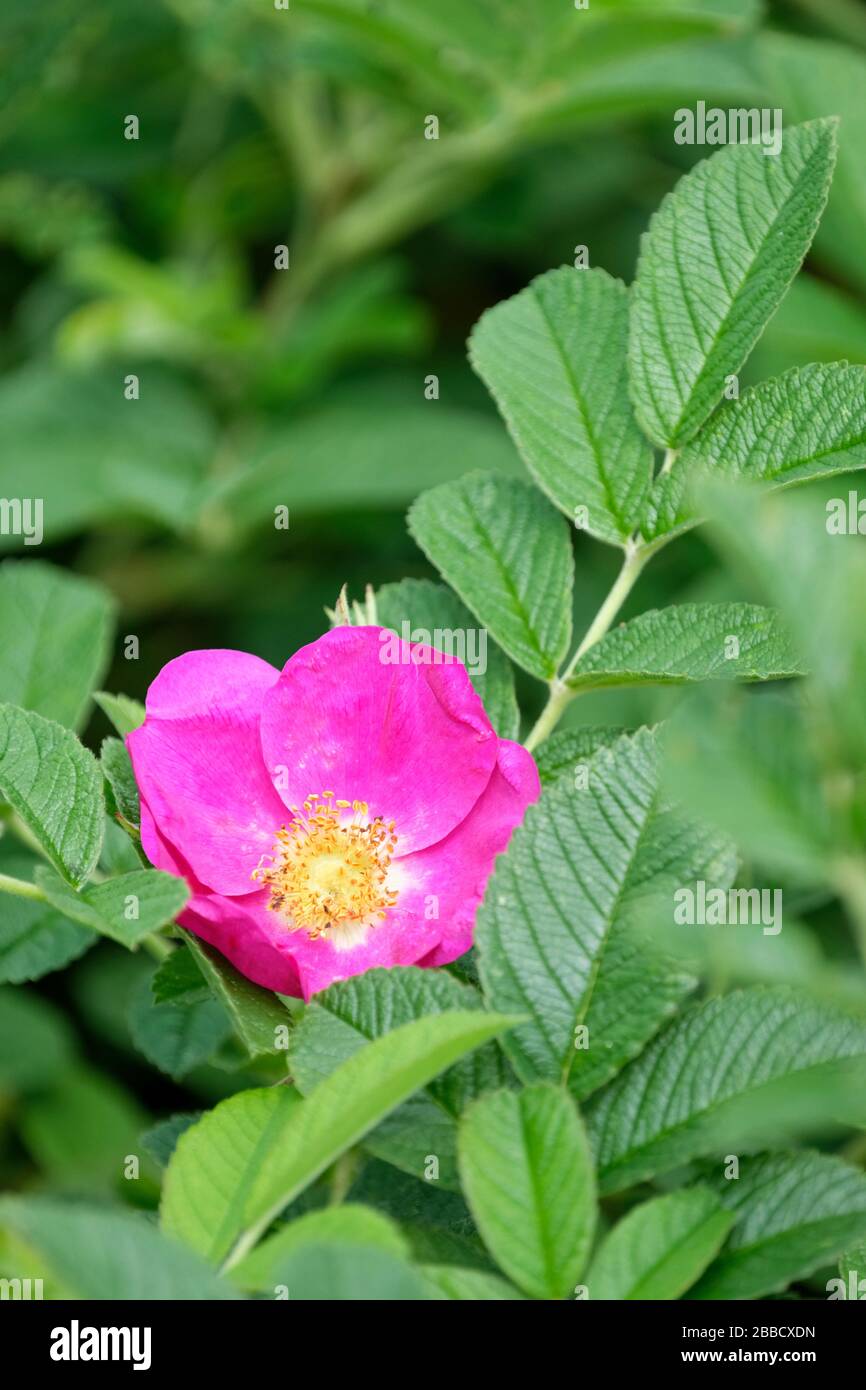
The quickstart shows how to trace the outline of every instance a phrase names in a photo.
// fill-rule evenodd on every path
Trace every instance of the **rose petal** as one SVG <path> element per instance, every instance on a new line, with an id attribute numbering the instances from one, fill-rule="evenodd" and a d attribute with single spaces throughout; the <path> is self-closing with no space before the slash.
<path id="1" fill-rule="evenodd" d="M 236 651 L 213 650 L 187 653 L 166 665 L 148 690 L 146 722 L 126 738 L 140 790 L 164 846 L 186 862 L 199 882 L 220 893 L 245 893 L 256 888 L 250 878 L 262 855 L 272 851 L 276 829 L 287 820 L 285 809 L 268 776 L 260 750 L 259 721 L 263 697 L 279 676 L 273 667 L 253 656 Z"/>
<path id="2" fill-rule="evenodd" d="M 463 666 L 422 645 L 410 646 L 382 628 L 336 628 L 294 655 L 264 699 L 261 724 L 264 759 L 287 806 L 300 805 L 309 794 L 332 790 L 337 798 L 367 802 L 371 814 L 396 823 L 399 856 L 440 841 L 465 817 L 486 786 L 496 760 L 497 738 Z"/>

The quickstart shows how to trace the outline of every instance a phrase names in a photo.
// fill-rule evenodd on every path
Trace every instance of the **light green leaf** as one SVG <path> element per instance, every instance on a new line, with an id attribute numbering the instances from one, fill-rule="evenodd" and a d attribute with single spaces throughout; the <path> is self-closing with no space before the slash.
<path id="1" fill-rule="evenodd" d="M 846 1248 L 839 1260 L 839 1274 L 846 1286 L 845 1297 L 850 1299 L 855 1290 L 857 1301 L 861 1301 L 866 1293 L 866 1237 L 859 1243 Z"/>
<path id="2" fill-rule="evenodd" d="M 80 744 L 75 735 L 58 724 L 10 705 L 0 705 L 0 792 L 35 837 L 48 858 L 66 880 L 76 888 L 86 881 L 98 861 L 103 836 L 104 806 L 101 778 L 93 755 Z"/>
<path id="3" fill-rule="evenodd" d="M 481 1046 L 512 1023 L 503 1016 L 478 1012 L 452 1012 L 403 1025 L 369 1044 L 346 1061 L 303 1102 L 285 1087 L 245 1092 L 220 1104 L 182 1137 L 167 1172 L 162 1205 L 163 1225 L 213 1260 L 222 1260 L 234 1249 L 236 1259 L 246 1254 L 273 1218 L 328 1167 L 347 1148 L 360 1141 L 391 1110 L 474 1047 Z"/>
<path id="4" fill-rule="evenodd" d="M 375 594 L 379 623 L 403 636 L 403 624 L 408 623 L 412 641 L 426 641 L 446 654 L 459 657 L 467 667 L 472 682 L 500 738 L 517 739 L 519 727 L 519 713 L 515 694 L 513 670 L 503 652 L 494 644 L 488 643 L 486 630 L 479 633 L 472 615 L 450 589 L 429 581 L 408 579 L 396 584 L 385 585 Z"/>
<path id="5" fill-rule="evenodd" d="M 540 679 L 552 679 L 567 649 L 571 632 L 571 599 L 573 560 L 567 524 L 534 488 L 515 479 L 475 473 L 422 494 L 409 510 L 409 530 L 426 555 L 514 661 Z"/>
<path id="6" fill-rule="evenodd" d="M 727 376 L 737 373 L 798 269 L 814 235 L 827 196 L 835 155 L 836 121 L 820 120 L 786 129 L 778 157 L 767 156 L 761 145 L 730 145 L 698 164 L 665 199 L 644 235 L 632 297 L 629 360 L 632 394 L 638 419 L 648 436 L 660 447 L 678 448 L 693 436 L 721 398 Z"/>
<path id="7" fill-rule="evenodd" d="M 629 398 L 627 373 L 628 293 L 624 285 L 601 270 L 562 267 L 536 278 L 526 290 L 486 312 L 474 329 L 469 346 L 471 363 L 488 386 L 533 477 L 556 505 L 573 521 L 603 541 L 621 545 L 639 524 L 652 475 L 653 452 L 637 427 Z"/>
<path id="8" fill-rule="evenodd" d="M 67 1204 L 45 1197 L 0 1197 L 0 1226 L 12 1232 L 43 1258 L 56 1279 L 76 1297 L 92 1300 L 157 1301 L 203 1301 L 233 1299 L 240 1296 L 230 1284 L 217 1278 L 213 1271 L 191 1251 L 162 1235 L 143 1214 L 80 1204 Z"/>
<path id="9" fill-rule="evenodd" d="M 0 568 L 0 700 L 32 711 L 71 728 L 78 727 L 85 713 L 91 691 L 105 670 L 114 604 L 104 590 L 89 581 L 35 560 L 26 562 L 6 561 Z"/>
<path id="10" fill-rule="evenodd" d="M 715 678 L 749 681 L 780 679 L 802 674 L 803 668 L 779 615 L 770 609 L 742 603 L 714 604 L 686 604 L 660 610 L 651 610 L 615 628 L 586 652 L 576 665 L 567 684 L 581 690 L 624 685 L 665 684 L 679 685 Z"/>
<path id="11" fill-rule="evenodd" d="M 143 723 L 145 718 L 145 707 L 138 702 L 124 695 L 115 695 L 102 691 L 94 693 L 94 699 L 113 724 L 119 735 L 123 738 Z"/>
<path id="12" fill-rule="evenodd" d="M 237 972 L 224 957 L 191 934 L 184 932 L 184 937 L 203 977 L 218 1000 L 223 1004 L 237 1034 L 250 1056 L 274 1055 L 282 1035 L 276 1031 L 286 1029 L 292 1024 L 291 1015 L 275 994 L 256 985 Z"/>
<path id="13" fill-rule="evenodd" d="M 711 1190 L 695 1186 L 652 1199 L 634 1208 L 618 1221 L 597 1251 L 586 1280 L 590 1299 L 597 1300 L 675 1300 L 687 1291 L 716 1255 L 733 1223 L 733 1218 Z"/>
<path id="14" fill-rule="evenodd" d="M 307 1095 L 342 1063 L 373 1040 L 414 1019 L 455 1010 L 484 1009 L 479 993 L 446 973 L 407 966 L 374 970 L 335 984 L 313 997 L 294 1034 L 289 1067 L 301 1092 Z M 457 1119 L 467 1103 L 487 1089 L 505 1085 L 509 1071 L 497 1044 L 491 1043 L 472 1052 L 389 1115 L 365 1140 L 367 1150 L 420 1178 L 425 1174 L 427 1155 L 436 1155 L 439 1165 L 437 1182 L 446 1187 L 459 1187 L 456 1163 Z"/>
<path id="15" fill-rule="evenodd" d="M 36 872 L 36 882 L 54 907 L 68 917 L 133 950 L 145 937 L 173 921 L 188 900 L 189 891 L 184 881 L 157 869 L 136 870 L 99 884 L 91 885 L 80 893 L 73 892 L 46 868 Z"/>
<path id="16" fill-rule="evenodd" d="M 726 842 L 685 819 L 660 793 L 660 759 L 653 734 L 645 729 L 597 752 L 585 765 L 579 785 L 566 776 L 549 786 L 514 833 L 506 853 L 498 858 L 477 920 L 476 941 L 483 990 L 490 1006 L 529 1013 L 531 1019 L 504 1038 L 504 1048 L 522 1080 L 567 1078 L 575 1095 L 582 1097 L 601 1084 L 641 1048 L 695 984 L 689 976 L 655 950 L 633 927 L 656 911 L 671 917 L 674 887 L 695 878 L 725 886 L 733 878 L 734 858 Z"/>
<path id="17" fill-rule="evenodd" d="M 745 393 L 740 400 L 726 405 L 679 455 L 668 473 L 660 475 L 653 486 L 647 518 L 641 529 L 647 540 L 685 531 L 701 519 L 694 488 L 707 475 L 758 482 L 776 489 L 866 467 L 866 367 L 837 363 L 796 368 Z"/>
<path id="18" fill-rule="evenodd" d="M 409 1245 L 394 1223 L 373 1208 L 351 1203 L 306 1213 L 280 1228 L 275 1234 L 263 1241 L 232 1269 L 231 1278 L 240 1288 L 252 1291 L 272 1292 L 276 1280 L 276 1272 L 294 1252 L 308 1245 L 345 1244 L 384 1250 L 398 1256 L 409 1256 Z"/>
<path id="19" fill-rule="evenodd" d="M 736 1221 L 725 1248 L 689 1295 L 697 1299 L 739 1299 L 760 1298 L 780 1291 L 832 1261 L 850 1242 L 866 1237 L 866 1175 L 834 1156 L 810 1151 L 766 1155 L 741 1161 L 737 1180 L 720 1178 L 715 1190 Z"/>
<path id="20" fill-rule="evenodd" d="M 398 1255 L 376 1246 L 330 1241 L 319 1244 L 306 1244 L 291 1252 L 275 1270 L 275 1282 L 280 1289 L 286 1289 L 290 1300 L 327 1302 L 340 1301 L 384 1301 L 389 1302 L 424 1301 L 428 1296 L 425 1284 L 419 1272 Z"/>
<path id="21" fill-rule="evenodd" d="M 706 1154 L 738 1152 L 778 1140 L 780 1134 L 817 1127 L 822 1120 L 851 1118 L 866 1081 L 866 1023 L 787 987 L 755 987 L 706 1001 L 686 1011 L 586 1107 L 586 1120 L 596 1155 L 602 1192 L 616 1191 Z"/>
<path id="22" fill-rule="evenodd" d="M 461 1121 L 459 1145 L 461 1179 L 472 1213 L 487 1247 L 507 1276 L 532 1298 L 562 1299 L 569 1295 L 579 1277 L 590 1248 L 597 1215 L 592 1157 L 576 1107 L 563 1090 L 541 1083 L 518 1092 L 494 1091 L 472 1104 Z"/>
<path id="23" fill-rule="evenodd" d="M 520 1301 L 526 1297 L 500 1277 L 480 1270 L 444 1264 L 440 1265 L 428 1264 L 422 1267 L 421 1272 L 428 1288 L 428 1298 L 442 1301 Z"/>

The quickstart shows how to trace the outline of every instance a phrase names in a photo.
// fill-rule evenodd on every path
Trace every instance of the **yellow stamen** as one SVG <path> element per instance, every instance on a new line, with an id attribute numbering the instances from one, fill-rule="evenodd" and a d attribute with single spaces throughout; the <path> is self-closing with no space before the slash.
<path id="1" fill-rule="evenodd" d="M 336 800 L 334 791 L 308 794 L 301 810 L 293 806 L 294 820 L 277 832 L 273 855 L 265 856 L 251 877 L 270 889 L 269 909 L 279 912 L 289 930 L 305 930 L 313 940 L 335 931 L 353 943 L 359 932 L 384 920 L 397 898 L 396 891 L 385 886 L 396 842 L 395 822 L 385 823 L 380 816 L 369 821 L 367 802 Z M 342 820 L 343 811 L 349 809 L 354 813 L 351 820 Z"/>

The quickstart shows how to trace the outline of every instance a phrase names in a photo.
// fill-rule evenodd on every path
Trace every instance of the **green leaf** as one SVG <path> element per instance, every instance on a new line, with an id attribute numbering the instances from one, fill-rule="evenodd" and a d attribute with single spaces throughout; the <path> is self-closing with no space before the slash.
<path id="1" fill-rule="evenodd" d="M 517 480 L 475 473 L 420 495 L 409 511 L 409 525 L 412 535 L 433 564 L 514 661 L 539 679 L 552 679 L 567 649 L 571 632 L 571 597 L 573 562 L 568 526 L 534 488 Z"/>
<path id="2" fill-rule="evenodd" d="M 0 987 L 0 1092 L 24 1093 L 52 1085 L 70 1067 L 74 1049 L 72 1030 L 64 1014 L 35 993 L 23 988 Z"/>
<path id="3" fill-rule="evenodd" d="M 760 1146 L 784 1133 L 817 1126 L 821 1119 L 849 1119 L 866 1080 L 866 1023 L 788 987 L 755 987 L 706 1001 L 686 1011 L 586 1107 L 586 1121 L 595 1150 L 602 1192 L 616 1191 L 706 1154 L 738 1152 Z"/>
<path id="4" fill-rule="evenodd" d="M 653 451 L 638 429 L 629 399 L 627 373 L 628 293 L 624 285 L 599 269 L 584 270 L 562 267 L 536 278 L 527 289 L 485 313 L 473 331 L 469 346 L 472 365 L 488 386 L 533 477 L 556 505 L 573 521 L 603 541 L 621 545 L 631 535 L 641 518 L 652 475 Z"/>
<path id="5" fill-rule="evenodd" d="M 375 595 L 379 622 L 403 636 L 403 624 L 408 623 L 412 641 L 425 641 L 447 654 L 459 657 L 467 667 L 472 682 L 499 737 L 517 739 L 519 727 L 519 714 L 515 692 L 513 671 L 505 655 L 496 645 L 488 644 L 486 631 L 479 633 L 471 613 L 448 587 L 423 580 L 408 580 L 382 587 Z"/>
<path id="6" fill-rule="evenodd" d="M 528 1013 L 531 1018 L 503 1040 L 505 1050 L 523 1081 L 567 1079 L 575 1095 L 582 1097 L 601 1084 L 643 1046 L 693 986 L 691 978 L 649 946 L 634 930 L 636 919 L 646 922 L 650 907 L 671 916 L 673 888 L 694 878 L 725 886 L 733 878 L 734 862 L 728 843 L 686 820 L 660 793 L 660 759 L 652 733 L 643 730 L 599 751 L 585 765 L 579 788 L 566 776 L 547 788 L 514 833 L 507 850 L 497 861 L 475 926 L 479 968 L 485 996 L 492 1007 Z"/>
<path id="7" fill-rule="evenodd" d="M 559 730 L 545 740 L 533 754 L 543 788 L 566 776 L 574 780 L 578 771 L 600 748 L 613 746 L 622 736 L 629 734 L 629 730 L 621 726 L 585 726 L 575 729 Z"/>
<path id="8" fill-rule="evenodd" d="M 275 1234 L 263 1241 L 232 1269 L 231 1278 L 240 1288 L 252 1291 L 271 1292 L 277 1281 L 276 1272 L 294 1252 L 308 1245 L 354 1245 L 383 1250 L 399 1256 L 408 1256 L 408 1243 L 394 1223 L 371 1208 L 357 1204 L 347 1203 L 307 1213 L 280 1228 Z"/>
<path id="9" fill-rule="evenodd" d="M 56 1278 L 76 1297 L 93 1300 L 158 1301 L 226 1300 L 240 1297 L 231 1285 L 217 1278 L 213 1271 L 192 1252 L 161 1234 L 144 1215 L 82 1204 L 65 1204 L 49 1197 L 0 1197 L 0 1224 L 40 1254 Z"/>
<path id="10" fill-rule="evenodd" d="M 815 760 L 809 729 L 798 706 L 787 693 L 766 691 L 758 698 L 718 688 L 701 690 L 699 698 L 677 712 L 665 730 L 666 786 L 685 804 L 714 823 L 740 845 L 744 854 L 801 883 L 823 882 L 835 848 L 835 835 L 820 793 L 820 772 Z"/>
<path id="11" fill-rule="evenodd" d="M 481 998 L 471 986 L 462 984 L 445 972 L 408 967 L 372 970 L 333 985 L 315 996 L 306 1009 L 293 1038 L 289 1067 L 301 1093 L 308 1094 L 342 1063 L 373 1040 L 414 1019 L 455 1010 L 483 1009 Z M 458 1187 L 456 1159 L 457 1121 L 466 1104 L 487 1089 L 504 1085 L 509 1071 L 497 1046 L 491 1043 L 472 1052 L 393 1112 L 365 1141 L 366 1149 L 419 1178 L 424 1177 L 429 1154 L 438 1158 L 438 1183 L 450 1187 Z"/>
<path id="12" fill-rule="evenodd" d="M 698 437 L 683 449 L 668 473 L 659 476 L 653 486 L 647 518 L 640 529 L 647 540 L 685 531 L 700 520 L 700 509 L 695 497 L 695 487 L 705 475 L 759 482 L 775 489 L 866 467 L 866 367 L 836 363 L 795 368 L 746 392 L 740 400 L 721 408 Z"/>
<path id="13" fill-rule="evenodd" d="M 21 1116 L 20 1127 L 23 1140 L 47 1182 L 56 1190 L 107 1194 L 143 1190 L 141 1179 L 129 1179 L 124 1175 L 127 1156 L 138 1154 L 138 1137 L 148 1118 L 124 1088 L 106 1076 L 80 1064 L 64 1072 L 61 1082 L 43 1094 L 31 1098 Z M 147 1161 L 142 1166 L 142 1177 L 147 1177 Z"/>
<path id="14" fill-rule="evenodd" d="M 71 728 L 78 727 L 84 715 L 93 686 L 102 677 L 107 661 L 114 606 L 108 594 L 96 584 L 38 561 L 6 561 L 0 568 L 0 700 L 32 711 Z"/>
<path id="15" fill-rule="evenodd" d="M 101 778 L 93 755 L 80 744 L 75 735 L 58 724 L 10 705 L 0 705 L 0 793 L 30 830 L 53 865 L 66 880 L 76 888 L 88 879 L 98 860 L 103 837 L 104 807 Z"/>
<path id="16" fill-rule="evenodd" d="M 4 456 L 0 466 L 0 496 L 43 498 L 45 538 L 51 539 L 123 516 L 142 516 L 177 532 L 186 529 L 213 445 L 213 425 L 190 390 L 150 366 L 137 401 L 124 398 L 123 375 L 113 365 L 97 371 L 76 371 L 41 360 L 6 375 L 0 387 L 0 436 L 4 441 Z"/>
<path id="17" fill-rule="evenodd" d="M 406 405 L 405 398 L 377 398 L 374 391 L 372 398 L 349 403 L 337 400 L 267 437 L 253 454 L 249 465 L 216 482 L 208 497 L 205 516 L 209 529 L 218 535 L 243 535 L 264 524 L 273 529 L 276 506 L 289 506 L 291 518 L 333 511 L 336 506 L 347 512 L 404 507 L 422 489 L 459 477 L 469 466 L 515 475 L 520 465 L 510 441 L 496 423 L 476 412 L 451 408 L 439 401 Z"/>
<path id="18" fill-rule="evenodd" d="M 158 965 L 151 979 L 151 991 L 155 1003 L 197 1003 L 210 997 L 210 990 L 191 950 L 183 946 L 172 950 Z"/>
<path id="19" fill-rule="evenodd" d="M 866 1290 L 866 1238 L 857 1244 L 846 1248 L 839 1260 L 839 1274 L 846 1286 L 845 1297 L 850 1299 L 854 1288 L 856 1290 L 856 1299 L 861 1301 Z"/>
<path id="20" fill-rule="evenodd" d="M 100 760 L 103 773 L 109 785 L 117 811 L 130 826 L 137 827 L 140 821 L 140 805 L 138 789 L 130 757 L 122 740 L 114 738 L 106 738 L 101 745 Z"/>
<path id="21" fill-rule="evenodd" d="M 200 1119 L 200 1112 L 191 1112 L 173 1115 L 152 1126 L 140 1136 L 141 1146 L 159 1168 L 163 1169 L 167 1166 L 181 1135 Z"/>
<path id="22" fill-rule="evenodd" d="M 391 1302 L 424 1301 L 428 1296 L 425 1284 L 419 1272 L 393 1252 L 376 1246 L 331 1241 L 320 1244 L 306 1244 L 291 1252 L 275 1271 L 275 1283 L 292 1301 L 384 1301 Z"/>
<path id="23" fill-rule="evenodd" d="M 86 888 L 80 893 L 73 892 L 46 868 L 36 871 L 36 881 L 52 905 L 63 914 L 130 949 L 134 948 L 147 936 L 173 921 L 188 900 L 189 891 L 184 881 L 160 870 L 146 869 L 137 870 Z"/>
<path id="24" fill-rule="evenodd" d="M 716 1255 L 731 1227 L 733 1219 L 713 1192 L 703 1187 L 693 1187 L 652 1199 L 632 1209 L 618 1222 L 604 1240 L 596 1254 L 586 1280 L 590 1298 L 595 1300 L 675 1300 L 687 1291 Z"/>
<path id="25" fill-rule="evenodd" d="M 738 1179 L 718 1179 L 717 1193 L 736 1221 L 727 1245 L 689 1296 L 696 1299 L 757 1299 L 780 1291 L 795 1281 L 804 1279 L 840 1254 L 848 1243 L 866 1237 L 866 1175 L 832 1155 L 806 1151 L 763 1155 L 753 1159 L 741 1159 Z"/>
<path id="26" fill-rule="evenodd" d="M 615 628 L 591 648 L 579 659 L 567 684 L 581 690 L 614 686 L 653 684 L 685 684 L 715 678 L 755 681 L 787 678 L 802 673 L 802 667 L 779 615 L 770 609 L 742 603 L 714 604 L 684 604 L 660 610 L 651 610 Z"/>
<path id="27" fill-rule="evenodd" d="M 143 723 L 145 718 L 145 707 L 138 702 L 124 695 L 113 695 L 103 691 L 99 691 L 94 693 L 94 699 L 112 723 L 120 736 L 124 738 Z"/>
<path id="28" fill-rule="evenodd" d="M 220 1104 L 182 1137 L 167 1172 L 162 1205 L 163 1225 L 213 1260 L 222 1260 L 234 1249 L 237 1258 L 246 1254 L 273 1218 L 328 1167 L 347 1148 L 360 1141 L 389 1112 L 468 1051 L 488 1041 L 512 1022 L 505 1017 L 477 1012 L 452 1012 L 411 1022 L 374 1041 L 346 1061 L 303 1102 L 286 1087 L 244 1092 Z"/>
<path id="29" fill-rule="evenodd" d="M 129 1022 L 134 1044 L 154 1066 L 176 1079 L 181 1079 L 196 1067 L 208 1061 L 230 1034 L 230 1024 L 221 1005 L 211 997 L 196 1003 L 157 1003 L 153 1000 L 150 979 L 142 981 L 133 998 L 129 1016 Z"/>
<path id="30" fill-rule="evenodd" d="M 693 436 L 721 398 L 727 376 L 737 373 L 799 268 L 814 235 L 827 196 L 835 155 L 836 121 L 821 120 L 786 129 L 779 157 L 768 157 L 761 145 L 728 145 L 690 171 L 663 202 L 644 235 L 632 297 L 629 360 L 633 401 L 639 422 L 649 437 L 660 447 L 678 448 Z"/>
<path id="31" fill-rule="evenodd" d="M 0 982 L 17 984 L 37 979 L 68 964 L 82 955 L 98 939 L 93 933 L 69 921 L 46 904 L 11 895 L 4 895 L 0 915 Z M 20 879 L 31 880 L 37 860 L 23 851 L 13 852 L 0 856 L 0 871 Z"/>
<path id="32" fill-rule="evenodd" d="M 202 975 L 215 996 L 223 1005 L 237 1034 L 250 1056 L 274 1055 L 279 1049 L 283 1031 L 292 1025 L 291 1015 L 275 994 L 256 985 L 236 971 L 224 957 L 191 934 L 184 932 L 184 936 Z"/>
<path id="33" fill-rule="evenodd" d="M 421 1272 L 427 1286 L 429 1298 L 442 1301 L 522 1301 L 525 1296 L 501 1278 L 481 1270 L 444 1264 L 440 1265 L 427 1264 L 422 1267 Z"/>
<path id="34" fill-rule="evenodd" d="M 592 1156 L 575 1105 L 561 1089 L 541 1083 L 518 1092 L 494 1091 L 472 1104 L 461 1121 L 459 1148 L 461 1177 L 469 1205 L 487 1247 L 507 1276 L 531 1297 L 561 1299 L 571 1294 L 589 1252 L 597 1215 Z"/>

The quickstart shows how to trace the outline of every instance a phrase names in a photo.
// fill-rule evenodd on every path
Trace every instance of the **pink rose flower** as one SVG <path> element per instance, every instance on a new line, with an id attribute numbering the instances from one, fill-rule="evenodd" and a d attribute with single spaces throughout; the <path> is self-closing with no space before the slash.
<path id="1" fill-rule="evenodd" d="M 153 865 L 185 878 L 193 895 L 179 922 L 224 954 L 244 975 L 264 987 L 305 998 L 335 982 L 377 966 L 446 964 L 471 947 L 474 919 L 495 859 L 541 789 L 533 758 L 518 744 L 498 738 L 462 664 L 425 646 L 407 644 L 379 627 L 337 628 L 293 655 L 280 672 L 253 655 L 229 650 L 191 651 L 167 664 L 148 690 L 146 722 L 126 739 L 141 794 L 141 844 Z"/>

